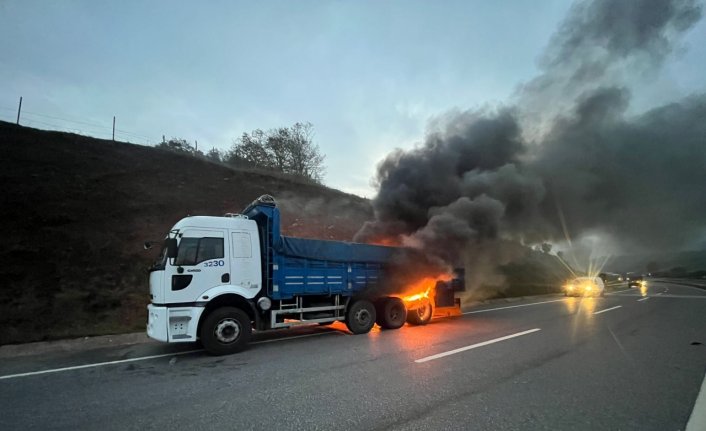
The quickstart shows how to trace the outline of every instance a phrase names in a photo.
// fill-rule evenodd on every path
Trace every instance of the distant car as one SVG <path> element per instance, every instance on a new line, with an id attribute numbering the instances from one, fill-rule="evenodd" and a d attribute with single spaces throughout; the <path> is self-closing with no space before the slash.
<path id="1" fill-rule="evenodd" d="M 627 278 L 628 286 L 629 288 L 635 287 L 639 288 L 645 285 L 645 282 L 643 276 L 639 275 L 632 275 Z"/>
<path id="2" fill-rule="evenodd" d="M 579 277 L 572 280 L 564 286 L 564 296 L 604 296 L 605 292 L 605 285 L 602 279 L 598 277 Z"/>

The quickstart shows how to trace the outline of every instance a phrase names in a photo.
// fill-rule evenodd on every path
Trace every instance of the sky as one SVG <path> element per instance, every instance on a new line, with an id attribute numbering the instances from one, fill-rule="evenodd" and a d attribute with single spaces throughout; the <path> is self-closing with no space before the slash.
<path id="1" fill-rule="evenodd" d="M 513 98 L 519 85 L 538 74 L 538 59 L 572 2 L 552 0 L 450 1 L 285 1 L 249 2 L 123 1 L 119 2 L 0 0 L 0 120 L 15 121 L 19 97 L 23 97 L 22 124 L 45 129 L 67 130 L 109 139 L 114 115 L 119 139 L 151 145 L 160 142 L 163 135 L 198 142 L 199 148 L 227 150 L 241 133 L 311 121 L 315 127 L 315 142 L 326 156 L 325 185 L 370 198 L 376 193 L 372 180 L 378 163 L 394 148 L 409 149 L 422 142 L 428 122 L 448 111 L 499 105 Z M 681 47 L 655 76 L 635 77 L 640 86 L 633 99 L 634 110 L 706 90 L 704 45 L 706 26 L 702 20 L 688 32 Z"/>

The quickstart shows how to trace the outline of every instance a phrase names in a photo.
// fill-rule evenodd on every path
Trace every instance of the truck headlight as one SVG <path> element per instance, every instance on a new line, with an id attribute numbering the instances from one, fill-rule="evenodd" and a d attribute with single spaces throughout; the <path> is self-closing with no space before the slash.
<path id="1" fill-rule="evenodd" d="M 257 304 L 260 309 L 264 311 L 266 311 L 270 309 L 272 305 L 272 303 L 270 299 L 266 297 L 262 297 L 258 299 Z"/>

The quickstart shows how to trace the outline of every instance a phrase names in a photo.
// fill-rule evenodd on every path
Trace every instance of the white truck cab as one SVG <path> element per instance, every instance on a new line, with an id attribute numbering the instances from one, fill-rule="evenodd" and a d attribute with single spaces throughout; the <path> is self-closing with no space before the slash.
<path id="1" fill-rule="evenodd" d="M 259 236 L 256 223 L 242 215 L 220 217 L 202 216 L 187 217 L 179 221 L 171 230 L 168 238 L 175 240 L 178 246 L 178 254 L 172 259 L 168 258 L 166 242 L 157 263 L 151 268 L 149 283 L 152 303 L 148 305 L 148 317 L 147 332 L 149 336 L 160 341 L 177 342 L 192 342 L 197 340 L 198 321 L 207 303 L 224 294 L 236 294 L 247 299 L 252 299 L 260 292 L 262 285 Z"/>

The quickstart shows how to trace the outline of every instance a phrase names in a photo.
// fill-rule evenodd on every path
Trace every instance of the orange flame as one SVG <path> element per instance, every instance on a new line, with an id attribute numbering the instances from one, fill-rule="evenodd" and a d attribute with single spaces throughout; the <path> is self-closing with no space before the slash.
<path id="1" fill-rule="evenodd" d="M 398 246 L 402 245 L 401 244 L 399 240 L 393 237 L 389 237 L 385 238 L 379 238 L 372 241 L 369 243 L 376 245 L 389 246 L 393 247 Z"/>
<path id="2" fill-rule="evenodd" d="M 424 277 L 415 282 L 407 289 L 408 295 L 402 297 L 401 299 L 406 302 L 412 302 L 428 298 L 432 291 L 438 281 L 448 281 L 453 277 L 448 274 L 444 274 L 437 277 Z"/>

